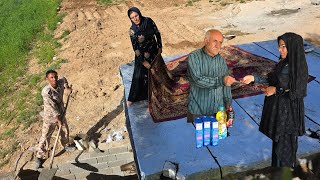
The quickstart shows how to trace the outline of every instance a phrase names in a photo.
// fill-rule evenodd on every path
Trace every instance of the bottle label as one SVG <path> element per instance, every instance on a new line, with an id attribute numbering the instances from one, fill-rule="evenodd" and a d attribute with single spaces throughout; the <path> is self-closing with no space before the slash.
<path id="1" fill-rule="evenodd" d="M 219 136 L 218 133 L 218 122 L 214 122 L 212 123 L 212 127 L 211 131 L 212 129 L 211 141 L 211 145 L 216 146 L 218 145 Z"/>
<path id="2" fill-rule="evenodd" d="M 233 109 L 232 111 L 232 107 L 230 111 L 230 109 L 228 109 L 227 116 L 228 117 L 227 120 L 227 127 L 232 127 L 234 118 L 235 115 Z"/>
<path id="3" fill-rule="evenodd" d="M 212 124 L 212 128 L 218 128 L 218 122 L 213 122 Z"/>
<path id="4" fill-rule="evenodd" d="M 204 128 L 210 128 L 210 122 L 204 122 Z"/>
<path id="5" fill-rule="evenodd" d="M 227 127 L 232 127 L 233 123 L 233 119 L 229 119 L 227 123 Z"/>
<path id="6" fill-rule="evenodd" d="M 225 139 L 227 136 L 227 131 L 226 124 L 224 123 L 222 124 L 221 125 L 221 129 L 219 131 L 219 139 Z"/>
<path id="7" fill-rule="evenodd" d="M 211 128 L 211 121 L 204 121 L 203 125 L 204 123 L 204 146 L 206 146 L 210 145 L 211 138 L 211 134 L 210 130 L 211 132 L 210 126 Z"/>
<path id="8" fill-rule="evenodd" d="M 202 127 L 202 123 L 196 123 L 196 130 L 202 130 L 203 126 Z"/>
<path id="9" fill-rule="evenodd" d="M 196 129 L 197 127 L 196 132 L 196 148 L 200 148 L 203 147 L 203 132 L 202 123 L 200 124 L 201 123 L 197 124 L 196 125 Z"/>

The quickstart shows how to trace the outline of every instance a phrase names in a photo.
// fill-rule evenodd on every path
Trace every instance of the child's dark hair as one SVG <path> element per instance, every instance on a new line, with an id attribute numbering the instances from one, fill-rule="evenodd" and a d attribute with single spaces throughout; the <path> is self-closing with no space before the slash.
<path id="1" fill-rule="evenodd" d="M 56 74 L 58 73 L 54 70 L 51 69 L 46 72 L 46 76 L 47 78 L 50 73 L 55 73 Z"/>

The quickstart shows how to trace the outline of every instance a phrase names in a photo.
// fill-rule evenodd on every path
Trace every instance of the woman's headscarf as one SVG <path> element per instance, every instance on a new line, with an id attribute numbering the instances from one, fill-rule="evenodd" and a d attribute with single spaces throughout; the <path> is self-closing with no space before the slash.
<path id="1" fill-rule="evenodd" d="M 287 57 L 283 60 L 288 63 L 289 69 L 289 75 L 290 99 L 302 98 L 306 96 L 307 94 L 308 73 L 308 69 L 304 51 L 303 40 L 301 36 L 294 33 L 289 32 L 282 35 L 277 38 L 279 44 L 279 40 L 282 39 L 285 43 L 288 52 Z"/>
<path id="2" fill-rule="evenodd" d="M 132 24 L 131 28 L 136 32 L 144 31 L 143 30 L 144 27 L 143 26 L 144 23 L 143 23 L 145 19 L 144 15 L 143 17 L 140 11 L 137 7 L 131 7 L 128 11 L 127 13 L 130 20 L 131 20 Z M 140 19 L 140 23 L 141 24 L 137 25 L 130 19 L 130 16 L 131 12 L 135 12 L 139 15 Z"/>

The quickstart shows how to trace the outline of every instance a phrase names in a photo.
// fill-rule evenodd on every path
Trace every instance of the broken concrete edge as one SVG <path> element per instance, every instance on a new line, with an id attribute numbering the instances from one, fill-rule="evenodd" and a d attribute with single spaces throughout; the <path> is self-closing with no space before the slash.
<path id="1" fill-rule="evenodd" d="M 222 167 L 222 174 L 224 178 L 227 175 L 243 172 L 248 171 L 263 169 L 263 168 L 270 167 L 271 161 L 271 159 L 262 162 L 251 165 L 252 166 L 242 167 L 228 166 Z M 220 179 L 220 172 L 219 168 L 215 168 L 217 169 L 212 169 L 205 171 L 185 176 L 187 180 L 195 180 L 200 179 L 204 180 L 215 179 Z M 303 159 L 307 159 L 307 163 L 311 161 L 312 164 L 316 164 L 319 165 L 320 163 L 320 152 L 310 152 L 301 155 L 297 158 Z"/>
<path id="2" fill-rule="evenodd" d="M 167 177 L 172 179 L 176 179 L 178 168 L 178 164 L 170 161 L 166 160 L 163 167 L 162 173 L 164 177 Z"/>
<path id="3" fill-rule="evenodd" d="M 222 176 L 224 177 L 228 175 L 242 172 L 262 169 L 268 167 L 270 167 L 271 161 L 271 159 L 248 166 L 225 166 L 221 168 L 222 170 Z M 184 176 L 185 180 L 199 180 L 197 179 L 205 180 L 216 179 L 220 179 L 220 169 L 218 168 L 214 168 L 216 169 L 212 169 L 195 173 L 188 175 L 184 175 L 178 172 L 177 170 L 177 175 L 182 176 L 182 180 Z M 319 164 L 320 162 L 320 152 L 314 153 L 315 152 L 311 152 L 299 156 L 300 159 L 307 159 L 307 161 L 311 161 L 314 164 Z M 138 172 L 142 174 L 141 179 L 144 180 L 157 180 L 161 178 L 162 172 L 160 169 L 159 172 L 154 174 L 148 175 L 143 175 L 145 174 L 142 172 Z"/>
<path id="4" fill-rule="evenodd" d="M 200 180 L 212 179 L 216 179 L 214 178 L 220 179 L 220 171 L 217 167 L 217 169 L 212 169 L 205 171 L 203 171 L 189 175 L 184 175 L 178 172 L 177 173 L 177 177 L 175 178 L 180 179 L 193 180 L 197 180 L 202 179 Z M 149 175 L 145 175 L 144 172 L 139 172 L 139 173 L 141 176 L 140 180 L 157 180 L 161 179 L 162 173 L 162 171 L 160 171 L 160 172 Z"/>
<path id="5" fill-rule="evenodd" d="M 138 161 L 136 155 L 136 150 L 134 145 L 133 136 L 131 128 L 131 124 L 130 123 L 128 109 L 127 104 L 125 98 L 125 90 L 123 96 L 124 99 L 122 103 L 123 104 L 123 108 L 125 113 L 126 123 L 125 123 L 126 125 L 130 141 L 131 149 L 132 153 L 133 151 L 133 156 L 136 169 L 136 173 L 139 179 L 142 180 L 143 180 L 143 177 L 141 175 L 140 166 L 138 165 Z M 119 69 L 121 78 L 120 78 L 123 85 L 123 76 L 121 70 L 121 66 Z"/>
<path id="6" fill-rule="evenodd" d="M 299 156 L 298 158 L 301 159 L 306 159 L 308 164 L 309 161 L 310 162 L 313 164 L 319 165 L 320 163 L 320 149 L 319 152 L 307 153 Z"/>
<path id="7" fill-rule="evenodd" d="M 177 171 L 177 179 L 195 180 L 199 180 L 199 179 L 203 180 L 220 179 L 220 169 L 218 168 L 214 168 L 216 169 L 211 169 L 191 174 L 182 174 L 181 172 Z M 226 166 L 222 167 L 222 173 L 223 177 L 227 175 L 245 171 L 261 169 L 270 166 L 271 162 L 271 161 L 266 160 L 266 161 L 254 164 L 250 166 Z M 146 176 L 143 171 L 138 173 L 141 174 L 141 180 L 159 180 L 162 175 L 162 171 L 160 169 L 159 172 L 153 174 L 147 175 Z"/>

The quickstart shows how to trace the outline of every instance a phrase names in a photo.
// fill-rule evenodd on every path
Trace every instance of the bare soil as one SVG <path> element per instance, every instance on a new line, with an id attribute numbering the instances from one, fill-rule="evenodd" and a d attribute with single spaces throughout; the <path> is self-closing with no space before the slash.
<path id="1" fill-rule="evenodd" d="M 129 37 L 129 28 L 131 23 L 127 15 L 127 10 L 134 5 L 139 8 L 144 16 L 151 17 L 157 25 L 162 35 L 164 57 L 189 52 L 202 46 L 205 31 L 212 28 L 219 29 L 225 34 L 234 34 L 238 36 L 234 39 L 225 41 L 224 45 L 240 44 L 274 39 L 278 36 L 289 31 L 295 32 L 301 35 L 307 40 L 320 46 L 320 36 L 319 32 L 320 22 L 320 6 L 312 5 L 309 0 L 264 0 L 248 1 L 241 3 L 237 0 L 223 1 L 215 0 L 211 2 L 207 0 L 194 1 L 191 6 L 188 0 L 136 0 L 122 1 L 116 5 L 106 6 L 98 5 L 95 0 L 63 0 L 59 13 L 66 13 L 65 17 L 55 32 L 55 37 L 59 39 L 66 30 L 71 33 L 61 40 L 62 47 L 57 50 L 57 58 L 67 59 L 68 63 L 63 64 L 57 73 L 66 77 L 73 86 L 74 92 L 70 101 L 67 114 L 71 135 L 90 133 L 97 141 L 104 142 L 109 134 L 113 131 L 123 130 L 125 126 L 125 117 L 122 105 L 124 91 L 119 74 L 119 65 L 132 62 L 134 55 Z M 36 145 L 41 133 L 41 122 L 37 122 L 21 133 L 21 151 L 14 153 L 8 166 L 4 167 L 3 171 L 12 170 L 20 153 L 25 149 Z M 125 131 L 125 139 L 115 143 L 110 143 L 110 147 L 129 143 L 128 135 Z M 64 155 L 61 155 L 57 160 L 62 159 Z"/>

